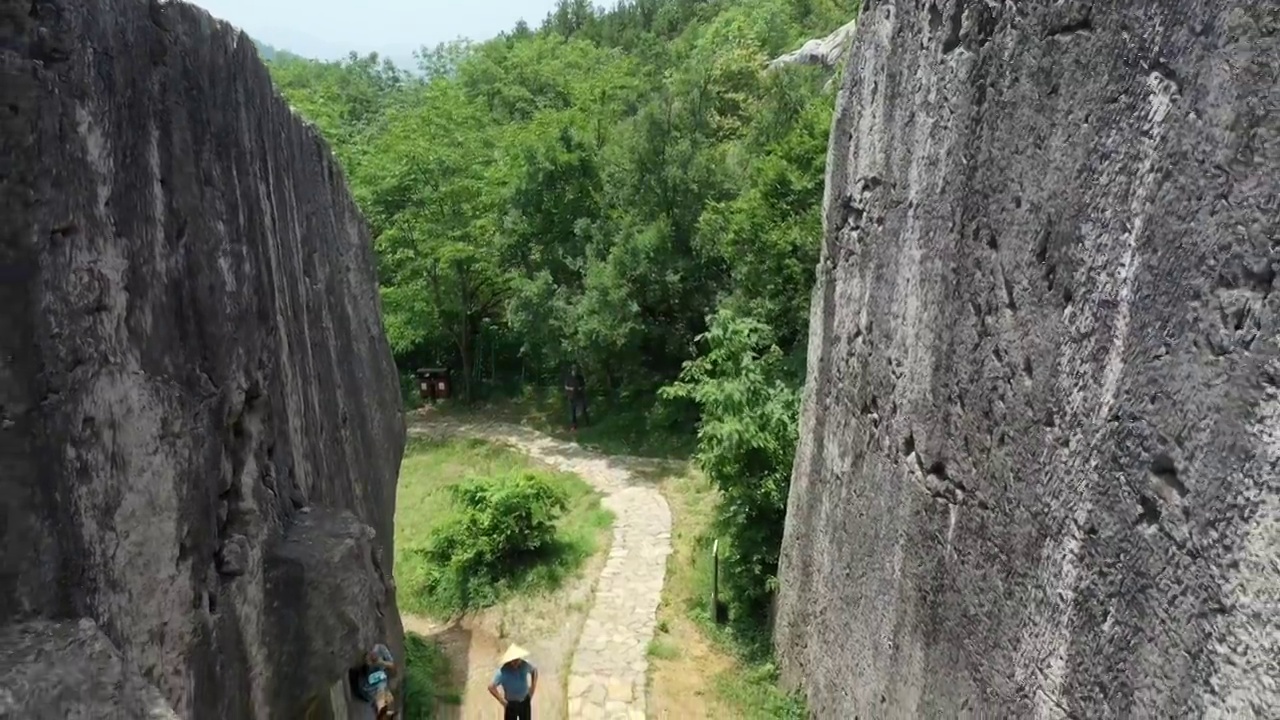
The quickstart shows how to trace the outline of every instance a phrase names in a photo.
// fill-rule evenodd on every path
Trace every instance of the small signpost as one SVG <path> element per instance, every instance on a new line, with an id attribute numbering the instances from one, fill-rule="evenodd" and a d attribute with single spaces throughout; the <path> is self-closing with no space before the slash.
<path id="1" fill-rule="evenodd" d="M 421 399 L 425 402 L 430 402 L 433 406 L 439 399 L 446 399 L 450 397 L 450 385 L 448 368 L 423 368 L 416 371 Z"/>
<path id="2" fill-rule="evenodd" d="M 719 543 L 718 538 L 713 542 L 712 551 L 712 583 L 710 603 L 710 612 L 713 623 L 719 624 L 725 621 L 725 613 L 719 598 Z"/>

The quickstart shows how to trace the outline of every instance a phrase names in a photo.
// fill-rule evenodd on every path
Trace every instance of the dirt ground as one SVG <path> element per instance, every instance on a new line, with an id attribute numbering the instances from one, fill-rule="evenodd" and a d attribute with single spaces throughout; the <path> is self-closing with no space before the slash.
<path id="1" fill-rule="evenodd" d="M 658 633 L 659 647 L 669 647 L 669 654 L 653 657 L 650 669 L 649 717 L 655 720 L 725 719 L 734 717 L 734 712 L 721 701 L 713 686 L 714 678 L 732 668 L 732 660 L 711 646 L 701 631 L 692 621 L 678 613 L 673 612 L 668 615 L 667 633 Z"/>
<path id="2" fill-rule="evenodd" d="M 502 718 L 502 707 L 488 694 L 487 687 L 507 647 L 514 642 L 531 651 L 530 661 L 539 669 L 539 687 L 534 699 L 534 717 L 548 720 L 565 718 L 567 677 L 572 656 L 592 598 L 593 588 L 609 551 L 607 544 L 585 565 L 583 574 L 552 595 L 513 599 L 498 607 L 460 617 L 445 623 L 407 614 L 402 617 L 405 629 L 440 643 L 450 661 L 452 685 L 462 698 L 462 705 L 439 704 L 436 715 L 443 720 L 492 720 Z"/>
<path id="3" fill-rule="evenodd" d="M 715 686 L 716 678 L 723 677 L 733 666 L 733 659 L 720 648 L 714 645 L 703 630 L 691 619 L 687 609 L 694 595 L 700 592 L 696 575 L 695 540 L 706 531 L 711 521 L 710 511 L 719 501 L 705 480 L 677 467 L 663 474 L 661 487 L 671 509 L 673 520 L 673 552 L 669 560 L 663 599 L 657 613 L 658 629 L 650 651 L 649 717 L 655 720 L 727 719 L 741 716 L 736 709 L 727 705 Z"/>

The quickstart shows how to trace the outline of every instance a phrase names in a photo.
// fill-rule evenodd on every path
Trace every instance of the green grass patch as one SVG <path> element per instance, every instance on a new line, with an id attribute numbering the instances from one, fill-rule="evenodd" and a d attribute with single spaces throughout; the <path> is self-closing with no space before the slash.
<path id="1" fill-rule="evenodd" d="M 779 687 L 776 667 L 770 662 L 760 663 L 745 663 L 737 671 L 720 674 L 716 679 L 716 690 L 724 697 L 732 700 L 742 712 L 741 716 L 747 720 L 806 720 L 809 716 L 803 699 L 797 695 L 784 693 Z"/>
<path id="2" fill-rule="evenodd" d="M 648 656 L 657 659 L 662 659 L 667 660 L 674 659 L 679 656 L 679 650 L 677 646 L 669 640 L 659 637 L 655 637 L 651 641 L 647 650 Z"/>
<path id="3" fill-rule="evenodd" d="M 437 709 L 441 704 L 460 705 L 462 699 L 460 694 L 450 687 L 449 678 L 450 673 L 449 660 L 441 647 L 436 643 L 414 633 L 405 633 L 405 668 L 402 687 L 405 720 L 433 720 L 437 715 Z"/>
<path id="4" fill-rule="evenodd" d="M 475 439 L 413 440 L 408 445 L 401 468 L 396 517 L 396 574 L 401 608 L 411 613 L 442 616 L 495 604 L 514 594 L 554 590 L 596 552 L 613 520 L 612 514 L 601 506 L 599 493 L 576 475 L 546 469 L 514 450 Z"/>

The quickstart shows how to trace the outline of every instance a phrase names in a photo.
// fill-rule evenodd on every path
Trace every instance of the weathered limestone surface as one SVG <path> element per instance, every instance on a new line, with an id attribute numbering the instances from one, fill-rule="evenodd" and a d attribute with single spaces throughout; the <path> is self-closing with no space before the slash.
<path id="1" fill-rule="evenodd" d="M 867 2 L 851 49 L 831 138 L 824 244 L 812 315 L 808 378 L 782 558 L 775 638 L 786 681 L 804 687 L 815 717 L 1280 717 L 1280 292 L 1280 4 L 1273 0 L 904 0 Z"/>
<path id="2" fill-rule="evenodd" d="M 182 718 L 294 718 L 304 705 L 322 708 L 373 639 L 384 640 L 400 655 L 401 633 L 391 575 L 395 480 L 404 437 L 395 372 L 383 331 L 368 233 L 328 147 L 277 96 L 249 38 L 188 4 L 135 0 L 0 0 L 0 628 L 44 647 L 30 655 L 0 654 L 0 679 L 33 677 L 70 687 L 105 663 L 127 681 L 85 689 L 102 704 L 96 717 L 130 717 L 137 677 Z M 98 657 L 64 652 L 66 628 L 93 628 Z M 16 717 L 66 717 L 36 697 L 18 693 Z M 43 620 L 64 631 L 30 634 Z"/>
<path id="3" fill-rule="evenodd" d="M 60 623 L 40 620 L 0 627 L 0 718 L 42 717 L 76 720 L 178 720 L 176 715 L 157 690 L 124 662 L 115 648 L 90 619 Z"/>

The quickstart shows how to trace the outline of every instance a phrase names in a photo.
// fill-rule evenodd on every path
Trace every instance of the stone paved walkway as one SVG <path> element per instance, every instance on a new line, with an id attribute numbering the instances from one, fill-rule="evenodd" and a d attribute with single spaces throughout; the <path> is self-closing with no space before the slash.
<path id="1" fill-rule="evenodd" d="M 567 685 L 569 720 L 644 720 L 646 716 L 647 649 L 655 631 L 656 617 L 670 552 L 671 515 L 665 499 L 655 487 L 645 484 L 624 467 L 624 460 L 594 453 L 569 442 L 560 441 L 524 427 L 497 423 L 468 423 L 434 420 L 409 428 L 415 435 L 439 432 L 477 437 L 514 446 L 536 459 L 564 471 L 577 474 L 606 496 L 602 503 L 615 514 L 612 547 L 595 589 L 595 597 L 573 657 Z"/>

